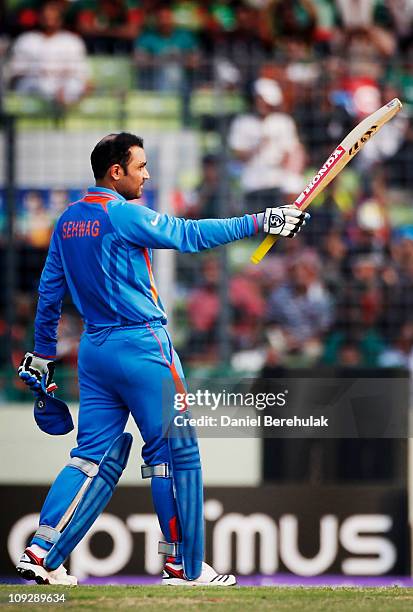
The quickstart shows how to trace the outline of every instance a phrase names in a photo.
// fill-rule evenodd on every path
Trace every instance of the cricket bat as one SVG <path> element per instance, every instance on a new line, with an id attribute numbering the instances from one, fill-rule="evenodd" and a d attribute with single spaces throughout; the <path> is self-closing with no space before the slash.
<path id="1" fill-rule="evenodd" d="M 371 137 L 380 130 L 382 126 L 395 116 L 402 109 L 402 104 L 398 98 L 395 98 L 388 103 L 361 121 L 343 140 L 331 154 L 323 165 L 294 202 L 299 208 L 305 210 L 318 194 L 322 192 L 326 187 L 360 150 Z M 258 264 L 278 239 L 278 236 L 272 235 L 267 235 L 251 256 L 251 260 L 254 264 Z"/>

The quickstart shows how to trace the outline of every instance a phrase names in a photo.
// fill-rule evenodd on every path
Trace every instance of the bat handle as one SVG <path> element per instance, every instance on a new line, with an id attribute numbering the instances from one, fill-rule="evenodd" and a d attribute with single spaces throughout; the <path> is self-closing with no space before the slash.
<path id="1" fill-rule="evenodd" d="M 250 259 L 252 263 L 257 264 L 261 261 L 266 254 L 271 248 L 278 239 L 278 236 L 272 235 L 267 235 L 266 237 L 256 249 L 253 253 Z"/>

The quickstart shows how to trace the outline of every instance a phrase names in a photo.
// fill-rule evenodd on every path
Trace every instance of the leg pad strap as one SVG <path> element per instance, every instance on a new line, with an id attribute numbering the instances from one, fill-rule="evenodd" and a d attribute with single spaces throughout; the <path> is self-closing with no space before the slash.
<path id="1" fill-rule="evenodd" d="M 143 479 L 155 477 L 168 478 L 170 477 L 170 472 L 168 463 L 164 463 L 160 464 L 154 465 L 149 465 L 143 464 L 141 467 L 141 473 Z"/>
<path id="2" fill-rule="evenodd" d="M 158 542 L 158 553 L 160 554 L 164 554 L 168 556 L 176 557 L 182 553 L 181 546 L 180 542 L 175 542 L 171 543 L 163 541 Z"/>
<path id="3" fill-rule="evenodd" d="M 34 537 L 38 537 L 50 543 L 55 544 L 59 539 L 61 535 L 59 531 L 52 527 L 45 525 L 40 525 L 35 533 Z"/>
<path id="4" fill-rule="evenodd" d="M 78 469 L 82 472 L 88 477 L 92 477 L 96 476 L 99 470 L 99 466 L 95 463 L 86 459 L 78 457 L 72 457 L 69 461 L 67 465 L 68 466 L 76 467 Z"/>

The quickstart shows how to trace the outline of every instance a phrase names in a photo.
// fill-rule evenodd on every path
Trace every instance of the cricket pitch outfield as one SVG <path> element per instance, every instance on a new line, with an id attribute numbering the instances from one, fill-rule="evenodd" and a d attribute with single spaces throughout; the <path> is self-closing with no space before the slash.
<path id="1" fill-rule="evenodd" d="M 198 588 L 194 587 L 142 586 L 108 586 L 48 587 L 13 585 L 0 585 L 0 610 L 26 610 L 32 612 L 50 612 L 70 610 L 78 611 L 142 609 L 156 611 L 209 610 L 222 610 L 226 612 L 255 611 L 266 610 L 312 612 L 372 611 L 388 612 L 409 611 L 413 609 L 413 589 L 396 587 L 374 588 L 324 587 L 234 587 L 230 588 L 214 587 Z M 10 595 L 37 594 L 65 594 L 65 601 L 56 604 L 38 603 L 9 603 Z"/>

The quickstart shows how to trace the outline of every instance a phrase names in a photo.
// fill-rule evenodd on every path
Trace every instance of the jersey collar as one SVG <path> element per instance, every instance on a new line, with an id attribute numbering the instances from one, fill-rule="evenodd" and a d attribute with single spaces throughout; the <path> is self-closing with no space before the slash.
<path id="1" fill-rule="evenodd" d="M 99 195 L 114 196 L 119 200 L 125 200 L 125 198 L 117 192 L 114 190 L 106 188 L 94 186 L 90 186 L 87 191 L 87 194 L 94 195 Z"/>

